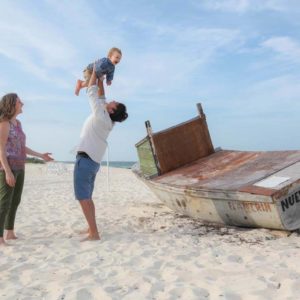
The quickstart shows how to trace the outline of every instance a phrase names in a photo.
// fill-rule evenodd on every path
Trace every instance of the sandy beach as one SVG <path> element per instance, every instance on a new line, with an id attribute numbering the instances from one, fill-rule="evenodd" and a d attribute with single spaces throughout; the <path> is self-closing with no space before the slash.
<path id="1" fill-rule="evenodd" d="M 166 207 L 127 169 L 111 168 L 109 190 L 107 183 L 107 169 L 103 167 L 97 178 L 94 199 L 96 207 L 97 222 L 101 231 L 101 241 L 81 242 L 82 236 L 76 232 L 86 227 L 79 205 L 73 196 L 72 175 L 73 165 L 69 164 L 51 163 L 47 165 L 27 165 L 24 191 L 16 222 L 16 233 L 20 239 L 10 242 L 11 246 L 0 249 L 0 299 L 54 299 L 58 300 L 67 299 L 131 299 L 135 300 L 144 299 L 227 299 L 235 300 L 244 299 L 300 299 L 300 238 L 298 233 L 293 233 L 289 236 L 277 237 L 270 231 L 265 229 L 247 229 L 231 227 L 213 227 L 177 214 Z"/>

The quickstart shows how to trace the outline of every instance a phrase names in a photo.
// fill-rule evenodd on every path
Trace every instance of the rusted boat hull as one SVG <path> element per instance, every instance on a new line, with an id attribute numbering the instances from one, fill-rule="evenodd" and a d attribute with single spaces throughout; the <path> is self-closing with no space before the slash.
<path id="1" fill-rule="evenodd" d="M 300 184 L 290 187 L 281 197 L 277 199 L 267 196 L 262 197 L 250 195 L 247 201 L 247 196 L 243 196 L 242 202 L 237 195 L 220 191 L 191 190 L 171 187 L 167 185 L 159 184 L 151 180 L 146 180 L 137 175 L 164 204 L 171 209 L 179 213 L 205 222 L 244 227 L 266 228 L 282 230 L 294 230 L 300 228 Z"/>

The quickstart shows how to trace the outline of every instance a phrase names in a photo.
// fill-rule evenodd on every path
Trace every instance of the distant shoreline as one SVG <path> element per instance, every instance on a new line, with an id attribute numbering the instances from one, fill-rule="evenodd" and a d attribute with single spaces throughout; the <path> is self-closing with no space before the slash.
<path id="1" fill-rule="evenodd" d="M 109 163 L 109 167 L 120 168 L 131 169 L 132 167 L 136 162 L 137 161 L 110 161 Z M 58 161 L 56 162 L 70 164 L 74 164 L 75 161 Z M 106 168 L 107 164 L 105 160 L 104 162 L 101 162 L 101 166 L 105 166 Z"/>
<path id="2" fill-rule="evenodd" d="M 110 161 L 109 163 L 109 167 L 120 168 L 131 169 L 132 167 L 136 162 L 137 161 Z M 42 160 L 37 158 L 32 158 L 31 157 L 26 159 L 26 163 L 39 164 L 44 164 L 46 163 Z M 74 164 L 75 161 L 55 161 L 53 162 L 59 163 L 70 164 Z M 107 166 L 107 162 L 106 161 L 102 161 L 104 162 L 101 162 L 101 166 Z"/>

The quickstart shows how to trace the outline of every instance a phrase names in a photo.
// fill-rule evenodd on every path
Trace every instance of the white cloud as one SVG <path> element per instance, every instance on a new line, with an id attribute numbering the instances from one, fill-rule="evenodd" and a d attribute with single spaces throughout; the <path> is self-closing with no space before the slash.
<path id="1" fill-rule="evenodd" d="M 177 27 L 159 26 L 147 23 L 148 24 L 138 24 L 152 34 L 147 35 L 149 42 L 149 46 L 141 51 L 131 51 L 130 55 L 124 63 L 122 76 L 118 75 L 117 87 L 114 82 L 111 89 L 115 95 L 123 97 L 130 97 L 135 94 L 143 94 L 175 93 L 189 87 L 196 74 L 202 71 L 219 56 L 223 55 L 227 52 L 239 47 L 241 43 L 241 39 L 239 31 L 220 28 L 203 28 L 189 27 L 183 28 Z"/>
<path id="2" fill-rule="evenodd" d="M 205 0 L 201 5 L 210 10 L 224 11 L 227 12 L 244 13 L 250 11 L 279 11 L 283 12 L 284 11 L 291 11 L 295 9 L 297 10 L 297 5 L 299 5 L 296 0 L 289 0 L 285 1 L 279 0 L 263 0 L 265 1 L 257 0 Z M 196 2 L 196 5 L 199 6 L 198 2 Z"/>
<path id="3" fill-rule="evenodd" d="M 300 96 L 300 81 L 299 77 L 296 77 L 291 75 L 282 76 L 276 77 L 266 80 L 259 82 L 253 86 L 247 91 L 251 96 L 255 95 L 259 95 L 260 99 L 264 99 L 264 103 L 267 103 L 269 108 L 276 103 L 281 106 L 288 106 L 293 105 L 294 108 L 296 105 L 300 106 L 299 100 Z"/>
<path id="4" fill-rule="evenodd" d="M 3 75 L 4 74 L 0 75 L 0 89 L 2 90 L 6 88 L 8 84 L 6 80 L 7 79 L 4 79 Z"/>
<path id="5" fill-rule="evenodd" d="M 233 115 L 237 118 L 255 118 L 259 119 L 263 118 L 267 118 L 271 115 L 275 116 L 280 114 L 291 115 L 300 110 L 300 104 L 299 100 L 300 96 L 300 80 L 297 76 L 285 75 L 254 82 L 252 85 L 235 95 L 230 104 L 232 109 L 228 113 Z"/>
<path id="6" fill-rule="evenodd" d="M 19 8 L 10 2 L 2 6 L 0 13 L 1 22 L 0 27 L 1 42 L 0 47 L 0 53 L 16 63 L 22 68 L 32 75 L 45 81 L 52 82 L 65 88 L 68 84 L 59 78 L 55 78 L 55 72 L 60 73 L 56 70 L 66 71 L 73 66 L 73 62 L 76 56 L 76 51 L 68 41 L 62 37 L 60 29 L 53 24 L 35 16 L 30 15 L 30 11 L 26 11 Z"/>
<path id="7" fill-rule="evenodd" d="M 214 0 L 212 1 L 205 1 L 204 5 L 205 5 L 206 8 L 213 10 L 229 11 L 238 12 L 243 12 L 249 9 L 249 1 L 247 0 L 224 0 L 226 1 L 218 0 Z"/>
<path id="8" fill-rule="evenodd" d="M 294 63 L 300 63 L 300 43 L 297 41 L 289 37 L 275 37 L 269 39 L 265 41 L 260 45 L 267 50 L 271 50 L 277 54 L 277 59 L 284 60 Z"/>
<path id="9" fill-rule="evenodd" d="M 22 94 L 22 100 L 26 102 L 27 103 L 31 102 L 34 103 L 42 103 L 40 102 L 47 103 L 45 102 L 52 103 L 74 103 L 74 96 L 72 95 L 52 94 L 41 94 L 43 93 L 38 94 L 30 93 L 26 92 Z"/>
<path id="10" fill-rule="evenodd" d="M 50 12 L 59 15 L 63 23 L 56 24 L 36 15 L 23 7 L 15 7 L 9 2 L 4 6 L 0 13 L 1 22 L 0 27 L 0 33 L 2 40 L 0 47 L 0 53 L 16 63 L 32 75 L 42 80 L 47 81 L 61 87 L 70 89 L 70 83 L 64 79 L 61 73 L 66 72 L 70 78 L 81 75 L 81 69 L 85 66 L 78 63 L 82 61 L 86 64 L 90 62 L 87 57 L 99 50 L 100 55 L 106 55 L 109 42 L 122 45 L 125 51 L 123 67 L 125 75 L 118 77 L 118 89 L 115 93 L 130 96 L 138 91 L 162 92 L 175 87 L 179 87 L 178 83 L 186 84 L 195 71 L 212 61 L 214 57 L 239 44 L 239 31 L 217 28 L 202 28 L 158 25 L 157 22 L 147 23 L 140 20 L 131 21 L 133 26 L 137 29 L 148 33 L 146 47 L 141 51 L 136 50 L 126 38 L 126 34 L 123 23 L 112 22 L 111 26 L 107 26 L 106 20 L 102 20 L 85 1 L 77 1 L 71 5 L 62 1 L 50 0 L 45 2 Z M 81 44 L 77 51 L 74 41 L 74 37 Z M 8 21 L 12 18 L 16 19 L 14 23 Z M 114 91 L 115 83 L 110 90 Z M 107 2 L 104 6 L 112 5 Z M 127 83 L 130 77 L 131 84 Z M 118 73 L 117 66 L 116 77 Z M 60 28 L 63 24 L 64 28 Z"/>
<path id="11" fill-rule="evenodd" d="M 113 3 L 109 1 L 101 1 L 101 11 L 100 13 L 97 4 L 82 0 L 73 1 L 72 6 L 68 1 L 54 0 L 46 0 L 46 3 L 62 18 L 64 27 L 68 28 L 69 34 L 72 30 L 75 36 L 80 42 L 80 48 L 85 47 L 91 51 L 97 49 L 105 49 L 104 56 L 108 49 L 108 44 L 111 48 L 111 41 L 115 46 L 126 44 L 126 37 L 123 36 L 122 20 L 115 16 L 117 13 Z M 114 15 L 110 16 L 104 15 L 107 8 L 114 9 Z M 115 17 L 116 21 L 112 18 Z"/>

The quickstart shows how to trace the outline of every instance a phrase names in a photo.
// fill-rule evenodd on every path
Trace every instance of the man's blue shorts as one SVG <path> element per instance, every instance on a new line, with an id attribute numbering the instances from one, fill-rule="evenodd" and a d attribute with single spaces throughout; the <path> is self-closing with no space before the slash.
<path id="1" fill-rule="evenodd" d="M 81 200 L 92 199 L 92 195 L 94 188 L 94 184 L 97 172 L 99 172 L 100 164 L 94 161 L 85 153 L 79 153 L 76 157 L 76 161 L 74 169 L 74 186 L 75 196 L 77 200 Z"/>

